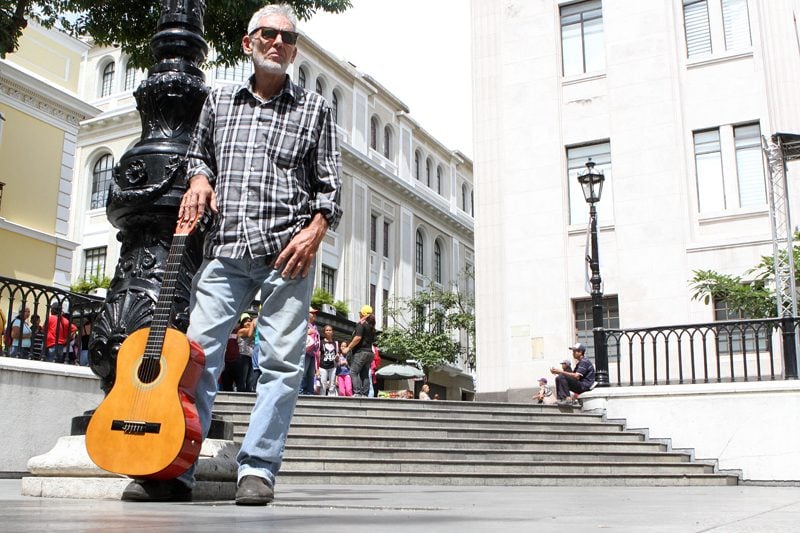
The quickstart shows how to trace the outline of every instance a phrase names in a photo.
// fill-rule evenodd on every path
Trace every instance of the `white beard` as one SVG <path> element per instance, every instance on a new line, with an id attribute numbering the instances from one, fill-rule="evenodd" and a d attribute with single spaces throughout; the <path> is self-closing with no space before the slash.
<path id="1" fill-rule="evenodd" d="M 251 56 L 256 69 L 264 71 L 270 74 L 285 74 L 289 64 L 283 65 L 256 53 Z"/>

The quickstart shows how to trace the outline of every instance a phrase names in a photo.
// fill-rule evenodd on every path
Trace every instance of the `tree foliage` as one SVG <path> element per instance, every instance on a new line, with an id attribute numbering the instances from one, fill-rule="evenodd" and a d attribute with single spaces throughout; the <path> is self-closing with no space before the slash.
<path id="1" fill-rule="evenodd" d="M 427 372 L 446 363 L 454 363 L 461 355 L 472 369 L 475 364 L 475 331 L 474 300 L 454 287 L 448 291 L 430 283 L 427 289 L 419 292 L 413 297 L 392 300 L 386 308 L 391 326 L 387 328 L 381 333 L 378 344 L 382 352 L 389 354 L 401 362 L 412 360 L 419 362 Z"/>
<path id="2" fill-rule="evenodd" d="M 16 50 L 20 38 L 28 20 L 33 19 L 46 27 L 57 25 L 76 36 L 90 35 L 98 45 L 119 45 L 137 67 L 146 68 L 154 63 L 149 49 L 150 39 L 155 32 L 160 14 L 162 2 L 158 0 L 109 0 L 105 1 L 85 0 L 0 0 L 0 58 Z M 217 51 L 219 63 L 232 64 L 242 59 L 241 41 L 251 15 L 266 3 L 262 0 L 207 0 L 204 24 L 206 41 Z M 293 6 L 301 20 L 306 20 L 318 10 L 339 13 L 352 6 L 350 0 L 286 0 Z M 78 18 L 69 15 L 76 13 Z"/>
<path id="3" fill-rule="evenodd" d="M 721 274 L 711 270 L 696 270 L 690 283 L 693 290 L 692 299 L 697 300 L 703 300 L 707 305 L 714 298 L 724 299 L 729 309 L 737 310 L 744 316 L 750 318 L 763 318 L 775 316 L 777 310 L 775 290 L 774 258 L 770 256 L 762 256 L 758 264 L 744 273 L 744 277 Z M 800 263 L 800 245 L 793 247 L 793 259 L 795 266 L 795 281 L 800 287 L 800 279 L 798 275 Z M 800 243 L 800 232 L 794 236 L 795 241 Z M 786 252 L 781 250 L 783 260 L 786 256 Z"/>

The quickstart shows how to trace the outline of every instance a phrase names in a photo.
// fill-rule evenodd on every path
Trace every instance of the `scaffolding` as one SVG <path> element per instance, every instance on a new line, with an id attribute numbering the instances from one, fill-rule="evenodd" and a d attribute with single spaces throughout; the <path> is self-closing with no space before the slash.
<path id="1" fill-rule="evenodd" d="M 800 159 L 800 134 L 775 133 L 770 141 L 762 137 L 762 148 L 767 161 L 769 172 L 768 187 L 773 250 L 777 313 L 778 317 L 797 317 L 797 301 L 793 247 L 793 230 L 790 219 L 788 184 L 786 162 Z"/>

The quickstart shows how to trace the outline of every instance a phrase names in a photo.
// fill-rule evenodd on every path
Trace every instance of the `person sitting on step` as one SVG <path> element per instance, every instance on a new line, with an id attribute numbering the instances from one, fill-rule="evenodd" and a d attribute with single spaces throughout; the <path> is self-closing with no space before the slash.
<path id="1" fill-rule="evenodd" d="M 585 358 L 586 346 L 581 343 L 577 343 L 569 348 L 573 354 L 573 358 L 578 361 L 573 372 L 568 372 L 560 368 L 554 367 L 551 368 L 551 373 L 556 375 L 556 392 L 559 405 L 571 405 L 573 401 L 569 391 L 581 393 L 592 389 L 595 385 L 595 369 L 591 361 Z"/>

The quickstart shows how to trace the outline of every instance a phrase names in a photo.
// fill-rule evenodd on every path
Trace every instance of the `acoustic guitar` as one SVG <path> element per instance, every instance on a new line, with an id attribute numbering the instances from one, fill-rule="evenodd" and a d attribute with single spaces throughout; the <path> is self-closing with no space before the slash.
<path id="1" fill-rule="evenodd" d="M 86 430 L 86 447 L 91 460 L 104 470 L 137 478 L 172 479 L 186 471 L 197 459 L 201 446 L 201 427 L 195 404 L 195 388 L 206 361 L 202 348 L 176 329 L 168 327 L 182 255 L 189 235 L 197 224 L 197 220 L 189 222 L 180 221 L 175 230 L 159 295 L 150 327 L 132 332 L 122 344 L 118 353 L 115 384 L 93 414 Z"/>

